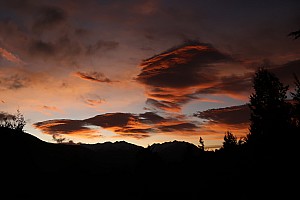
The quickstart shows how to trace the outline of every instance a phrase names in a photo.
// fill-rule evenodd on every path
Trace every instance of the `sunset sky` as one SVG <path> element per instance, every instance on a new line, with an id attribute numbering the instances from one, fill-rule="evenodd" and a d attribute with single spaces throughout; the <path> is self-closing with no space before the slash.
<path id="1" fill-rule="evenodd" d="M 124 141 L 143 146 L 169 141 L 178 140 L 199 144 L 199 136 L 203 138 L 206 147 L 218 147 L 222 144 L 225 131 L 229 130 L 238 137 L 247 135 L 250 112 L 246 104 L 252 91 L 251 79 L 257 67 L 265 66 L 279 77 L 281 81 L 293 90 L 293 73 L 300 75 L 300 41 L 287 36 L 287 34 L 300 28 L 300 0 L 252 0 L 246 1 L 230 0 L 226 1 L 204 0 L 93 0 L 80 1 L 54 0 L 0 0 L 0 117 L 15 113 L 19 109 L 26 119 L 25 131 L 47 142 L 54 142 L 52 136 L 83 143 L 101 143 L 107 141 Z"/>

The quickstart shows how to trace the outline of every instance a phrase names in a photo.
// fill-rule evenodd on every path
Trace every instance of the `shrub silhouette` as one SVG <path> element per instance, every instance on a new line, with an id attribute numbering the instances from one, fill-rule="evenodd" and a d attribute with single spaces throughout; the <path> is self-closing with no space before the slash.
<path id="1" fill-rule="evenodd" d="M 226 151 L 233 151 L 237 149 L 238 145 L 238 141 L 236 136 L 234 135 L 229 131 L 227 131 L 226 133 L 225 131 L 223 146 L 220 148 Z"/>
<path id="2" fill-rule="evenodd" d="M 22 115 L 19 109 L 18 109 L 16 114 L 14 115 L 12 114 L 2 113 L 2 118 L 0 115 L 0 127 L 4 127 L 20 131 L 23 131 L 23 129 L 26 124 L 26 122 L 24 118 L 23 113 Z"/>

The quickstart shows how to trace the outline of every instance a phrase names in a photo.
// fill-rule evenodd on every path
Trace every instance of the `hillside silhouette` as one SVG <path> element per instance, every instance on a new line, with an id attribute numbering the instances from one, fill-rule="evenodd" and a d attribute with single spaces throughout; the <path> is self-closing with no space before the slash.
<path id="1" fill-rule="evenodd" d="M 123 141 L 92 144 L 50 143 L 41 140 L 19 128 L 0 126 L 1 146 L 1 195 L 7 195 L 11 198 L 53 198 L 60 197 L 69 198 L 80 197 L 85 198 L 94 197 L 151 199 L 163 197 L 170 199 L 181 197 L 186 199 L 225 198 L 249 199 L 282 197 L 288 199 L 296 194 L 298 185 L 299 171 L 299 149 L 298 144 L 300 131 L 299 114 L 299 98 L 300 86 L 299 79 L 295 76 L 296 89 L 291 94 L 295 103 L 288 103 L 286 95 L 289 86 L 284 86 L 276 76 L 265 69 L 260 68 L 253 77 L 253 86 L 255 91 L 250 97 L 249 105 L 251 112 L 249 135 L 238 140 L 231 131 L 225 133 L 222 147 L 214 151 L 208 151 L 203 148 L 204 143 L 202 139 L 199 146 L 183 141 L 174 141 L 152 144 L 145 148 Z"/>
<path id="2" fill-rule="evenodd" d="M 288 163 L 284 156 L 268 155 L 257 158 L 244 152 L 236 153 L 230 153 L 223 151 L 202 151 L 194 145 L 186 142 L 176 141 L 159 144 L 154 144 L 146 148 L 123 142 L 96 144 L 86 144 L 76 145 L 47 143 L 27 133 L 4 128 L 0 128 L 2 140 L 1 150 L 2 194 L 8 193 L 12 197 L 25 198 L 40 197 L 44 195 L 66 197 L 80 196 L 85 197 L 95 196 L 128 197 L 140 198 L 145 197 L 160 197 L 161 195 L 174 196 L 182 195 L 190 199 L 200 199 L 211 194 L 215 197 L 227 197 L 234 195 L 226 192 L 232 190 L 237 195 L 246 195 L 242 199 L 259 195 L 274 195 L 274 189 L 280 189 L 279 193 L 294 180 L 298 171 L 296 164 L 297 157 L 292 158 L 292 163 Z M 289 191 L 293 192 L 292 186 Z M 217 191 L 222 193 L 213 193 Z"/>

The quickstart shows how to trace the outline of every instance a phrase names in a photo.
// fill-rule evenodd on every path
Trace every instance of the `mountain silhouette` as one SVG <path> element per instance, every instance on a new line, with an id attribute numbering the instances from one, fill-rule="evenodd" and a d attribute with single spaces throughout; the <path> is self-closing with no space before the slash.
<path id="1" fill-rule="evenodd" d="M 28 133 L 7 128 L 0 127 L 1 139 L 0 151 L 1 155 L 1 194 L 14 198 L 42 198 L 46 196 L 53 198 L 61 197 L 66 198 L 80 197 L 85 198 L 99 197 L 140 199 L 161 197 L 174 198 L 201 199 L 208 196 L 227 198 L 237 196 L 241 199 L 255 198 L 259 195 L 273 196 L 277 190 L 281 193 L 291 191 L 287 195 L 293 194 L 293 188 L 288 180 L 295 180 L 299 171 L 296 166 L 291 166 L 288 159 L 283 160 L 282 156 L 274 157 L 267 153 L 265 157 L 256 158 L 251 154 L 243 152 L 236 154 L 220 151 L 204 151 L 193 144 L 181 141 L 176 141 L 152 144 L 146 148 L 123 141 L 92 144 L 78 144 L 50 143 L 43 141 Z M 288 190 L 283 188 L 289 186 Z"/>
<path id="2" fill-rule="evenodd" d="M 149 149 L 152 153 L 156 153 L 164 162 L 173 163 L 177 163 L 184 162 L 189 157 L 194 156 L 198 156 L 200 155 L 200 151 L 198 147 L 193 144 L 183 141 L 177 141 L 175 140 L 171 142 L 157 143 L 153 144 L 148 147 Z"/>

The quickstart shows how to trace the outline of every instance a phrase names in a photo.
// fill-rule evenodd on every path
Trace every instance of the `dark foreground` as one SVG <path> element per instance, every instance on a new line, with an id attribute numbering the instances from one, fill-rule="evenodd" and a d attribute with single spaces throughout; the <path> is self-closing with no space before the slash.
<path id="1" fill-rule="evenodd" d="M 123 142 L 99 144 L 86 144 L 76 145 L 47 143 L 29 134 L 5 128 L 0 128 L 1 138 L 1 195 L 7 199 L 28 199 L 37 198 L 41 199 L 60 198 L 108 199 L 112 198 L 139 199 L 154 199 L 158 198 L 173 199 L 197 199 L 212 198 L 233 199 L 269 199 L 282 197 L 288 200 L 299 193 L 299 167 L 297 154 L 292 155 L 275 152 L 248 153 L 250 152 L 229 153 L 218 151 L 202 151 L 194 145 L 189 143 L 176 141 L 152 145 L 146 148 Z"/>

